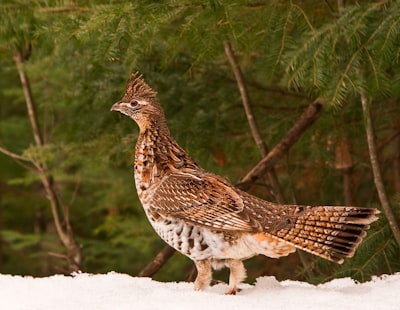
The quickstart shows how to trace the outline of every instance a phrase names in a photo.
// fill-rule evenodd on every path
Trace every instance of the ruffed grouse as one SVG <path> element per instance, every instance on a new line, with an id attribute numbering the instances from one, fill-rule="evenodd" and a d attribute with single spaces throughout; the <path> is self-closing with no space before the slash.
<path id="1" fill-rule="evenodd" d="M 335 262 L 342 263 L 344 257 L 352 257 L 370 224 L 378 218 L 374 215 L 379 213 L 376 209 L 351 207 L 282 205 L 262 200 L 236 188 L 225 179 L 202 169 L 177 143 L 170 134 L 163 111 L 154 91 L 145 83 L 141 76 L 133 74 L 128 82 L 124 97 L 112 106 L 111 110 L 120 112 L 132 118 L 139 126 L 140 132 L 136 146 L 134 172 L 137 192 L 148 219 L 156 231 L 165 242 L 194 261 L 198 272 L 194 285 L 196 290 L 205 289 L 210 283 L 212 276 L 212 266 L 215 270 L 225 266 L 230 268 L 229 288 L 226 294 L 235 294 L 239 283 L 245 278 L 246 273 L 242 260 L 261 254 L 274 258 L 288 255 L 298 248 Z"/>

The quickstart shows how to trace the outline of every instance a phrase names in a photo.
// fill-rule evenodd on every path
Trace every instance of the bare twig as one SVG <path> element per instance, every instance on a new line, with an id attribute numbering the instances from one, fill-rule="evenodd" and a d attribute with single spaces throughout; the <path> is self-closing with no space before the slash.
<path id="1" fill-rule="evenodd" d="M 393 165 L 394 169 L 395 192 L 400 193 L 400 126 L 397 131 L 397 133 L 395 143 L 395 156 Z"/>
<path id="2" fill-rule="evenodd" d="M 29 162 L 35 166 L 36 167 L 37 166 L 32 158 L 25 157 L 21 155 L 14 153 L 5 148 L 0 146 L 0 153 L 4 153 L 3 154 L 8 156 L 14 160 L 17 164 L 29 171 L 34 172 L 32 173 L 37 173 L 38 171 L 33 167 L 28 164 L 24 163 L 27 162 Z"/>
<path id="3" fill-rule="evenodd" d="M 61 241 L 67 250 L 70 271 L 76 271 L 80 270 L 82 261 L 81 249 L 74 239 L 68 216 L 59 199 L 57 191 L 54 186 L 54 183 L 52 177 L 48 175 L 48 169 L 46 164 L 32 160 L 32 163 L 36 166 L 38 174 L 44 187 L 48 199 L 50 203 L 53 219 L 57 233 Z M 29 57 L 29 55 L 25 55 L 21 50 L 16 52 L 13 58 L 17 67 L 23 89 L 29 117 L 35 142 L 37 146 L 43 146 L 43 141 L 38 122 L 34 103 L 29 81 L 28 77 L 24 69 L 23 61 Z M 63 220 L 61 220 L 60 214 L 60 210 L 63 211 Z M 64 229 L 64 227 L 62 223 L 66 224 Z"/>
<path id="4" fill-rule="evenodd" d="M 243 190 L 247 190 L 255 181 L 263 176 L 265 172 L 273 166 L 283 155 L 287 153 L 291 146 L 298 140 L 302 133 L 312 125 L 319 116 L 323 105 L 323 99 L 316 99 L 313 103 L 309 105 L 305 112 L 302 114 L 298 120 L 279 143 L 254 167 L 250 171 L 241 181 L 237 186 Z"/>
<path id="5" fill-rule="evenodd" d="M 225 40 L 224 45 L 226 54 L 230 63 L 236 79 L 237 83 L 242 99 L 243 104 L 252 134 L 258 148 L 264 157 L 267 152 L 266 147 L 261 135 L 251 106 L 250 101 L 247 90 L 241 70 L 238 64 L 230 43 Z"/>
<path id="6" fill-rule="evenodd" d="M 24 161 L 32 162 L 32 159 L 22 156 L 12 152 L 1 146 L 0 147 L 0 152 L 14 159 L 16 159 Z"/>
<path id="7" fill-rule="evenodd" d="M 379 199 L 383 210 L 385 214 L 394 237 L 400 246 L 400 229 L 395 216 L 391 207 L 388 200 L 382 177 L 378 158 L 376 146 L 375 135 L 370 107 L 371 105 L 371 100 L 369 100 L 366 93 L 364 89 L 360 89 L 360 93 L 361 101 L 364 117 L 365 127 L 370 158 L 371 165 L 376 189 L 378 193 Z"/>
<path id="8" fill-rule="evenodd" d="M 251 131 L 252 135 L 261 154 L 263 158 L 268 154 L 268 150 L 267 146 L 263 140 L 255 117 L 250 102 L 246 85 L 244 81 L 243 75 L 240 68 L 238 64 L 233 50 L 231 45 L 227 40 L 224 43 L 225 52 L 230 63 L 237 82 L 238 87 L 241 95 L 242 101 L 247 118 Z M 272 166 L 267 172 L 268 178 L 272 188 L 275 197 L 279 203 L 284 203 L 284 199 L 282 191 L 275 170 Z"/>
<path id="9" fill-rule="evenodd" d="M 23 61 L 25 57 L 21 51 L 18 51 L 13 57 L 17 67 L 24 94 L 28 112 L 29 117 L 32 128 L 32 132 L 34 136 L 35 141 L 38 146 L 43 146 L 43 141 L 41 133 L 39 127 L 36 113 L 29 81 L 28 80 L 27 76 L 23 67 Z"/>
<path id="10" fill-rule="evenodd" d="M 149 264 L 139 272 L 138 276 L 141 277 L 150 277 L 154 275 L 168 260 L 175 252 L 176 250 L 168 245 L 163 248 Z"/>

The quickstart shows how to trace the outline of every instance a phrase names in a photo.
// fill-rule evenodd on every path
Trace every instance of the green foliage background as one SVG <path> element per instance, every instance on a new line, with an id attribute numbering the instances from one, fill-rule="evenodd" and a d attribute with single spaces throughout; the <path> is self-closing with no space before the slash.
<path id="1" fill-rule="evenodd" d="M 323 97 L 326 102 L 322 116 L 275 167 L 287 202 L 314 205 L 344 204 L 342 172 L 335 168 L 335 146 L 344 136 L 350 144 L 354 177 L 353 189 L 356 205 L 380 208 L 371 172 L 359 92 L 363 88 L 371 100 L 381 165 L 387 192 L 398 218 L 400 213 L 399 172 L 395 163 L 399 161 L 400 143 L 400 5 L 398 1 L 364 1 L 360 4 L 350 1 L 340 13 L 333 1 L 98 1 L 23 1 L 3 0 L 0 7 L 0 145 L 15 153 L 32 156 L 47 164 L 65 204 L 69 206 L 72 226 L 84 253 L 84 271 L 93 273 L 115 271 L 136 275 L 164 245 L 147 222 L 134 189 L 132 168 L 132 154 L 138 130 L 132 121 L 108 110 L 122 96 L 127 78 L 133 72 L 140 71 L 158 94 L 166 113 L 170 129 L 177 141 L 205 168 L 236 182 L 261 159 L 250 133 L 237 86 L 223 48 L 223 41 L 230 41 L 236 52 L 248 86 L 251 99 L 265 142 L 271 147 L 277 143 L 308 105 L 317 97 Z M 64 252 L 55 232 L 48 203 L 38 176 L 0 152 L 0 273 L 47 275 L 66 271 L 65 263 L 54 254 Z M 271 274 L 281 279 L 290 278 L 318 282 L 339 276 L 351 276 L 359 280 L 368 280 L 372 274 L 392 273 L 400 270 L 399 249 L 382 214 L 353 258 L 340 267 L 302 253 L 278 260 L 258 257 L 247 262 L 250 280 L 260 275 Z M 24 98 L 12 54 L 31 45 L 31 55 L 24 65 L 30 80 L 45 144 L 42 148 L 35 147 Z M 191 269 L 190 261 L 176 253 L 156 278 L 162 280 L 184 280 Z M 268 184 L 253 187 L 253 194 L 273 200 Z"/>

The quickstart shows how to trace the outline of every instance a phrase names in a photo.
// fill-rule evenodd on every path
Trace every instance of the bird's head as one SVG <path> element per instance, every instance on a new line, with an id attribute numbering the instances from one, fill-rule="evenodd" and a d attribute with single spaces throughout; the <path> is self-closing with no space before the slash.
<path id="1" fill-rule="evenodd" d="M 125 94 L 121 100 L 116 103 L 111 107 L 111 111 L 117 111 L 130 117 L 138 124 L 141 130 L 150 124 L 159 121 L 164 122 L 164 114 L 155 92 L 146 84 L 141 75 L 136 73 L 131 75 L 130 79 L 128 81 Z"/>

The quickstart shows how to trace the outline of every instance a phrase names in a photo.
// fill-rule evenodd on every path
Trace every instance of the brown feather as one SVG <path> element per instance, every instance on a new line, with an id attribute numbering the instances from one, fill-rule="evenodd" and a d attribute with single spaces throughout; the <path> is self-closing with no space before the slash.
<path id="1" fill-rule="evenodd" d="M 112 110 L 120 112 L 132 118 L 139 125 L 140 131 L 135 154 L 135 181 L 138 194 L 149 220 L 157 232 L 166 242 L 195 261 L 199 273 L 195 283 L 195 289 L 204 289 L 211 279 L 211 266 L 217 267 L 226 266 L 231 269 L 230 286 L 228 293 L 236 293 L 236 285 L 242 281 L 246 273 L 241 260 L 260 254 L 275 258 L 289 254 L 298 248 L 335 262 L 342 263 L 344 258 L 352 256 L 365 235 L 370 223 L 377 219 L 378 210 L 354 207 L 283 205 L 268 202 L 237 189 L 224 178 L 205 171 L 184 151 L 172 137 L 168 129 L 163 111 L 153 90 L 145 83 L 141 75 L 135 73 L 129 79 L 125 94 L 122 100 L 113 105 Z"/>

